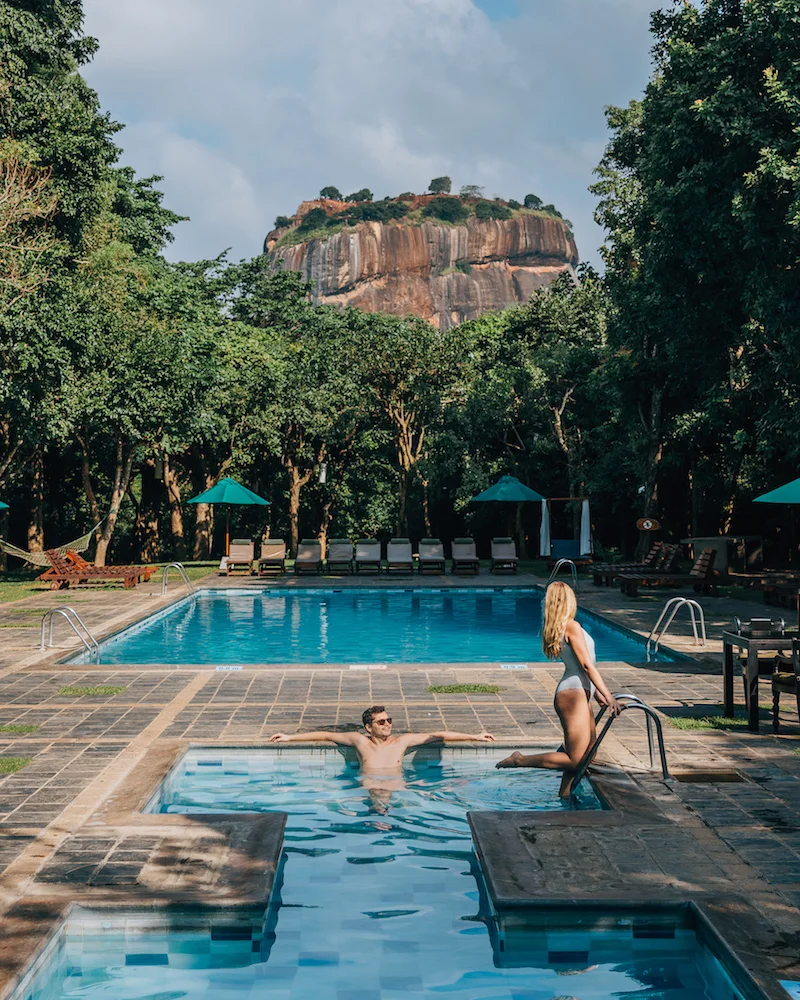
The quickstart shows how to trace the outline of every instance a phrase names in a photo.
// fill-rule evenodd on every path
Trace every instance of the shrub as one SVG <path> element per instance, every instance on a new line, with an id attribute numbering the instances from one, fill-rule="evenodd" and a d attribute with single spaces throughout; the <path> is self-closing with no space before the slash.
<path id="1" fill-rule="evenodd" d="M 350 223 L 364 221 L 372 221 L 385 222 L 405 216 L 409 210 L 406 204 L 396 201 L 381 201 L 376 203 L 369 203 L 355 204 L 350 208 L 344 210 L 329 220 L 329 224 Z"/>
<path id="2" fill-rule="evenodd" d="M 510 218 L 512 213 L 506 206 L 501 203 L 480 200 L 475 207 L 476 216 L 480 219 L 505 219 Z"/>
<path id="3" fill-rule="evenodd" d="M 469 262 L 465 259 L 460 259 L 455 262 L 455 268 L 462 273 L 469 275 L 471 272 L 471 266 Z"/>
<path id="4" fill-rule="evenodd" d="M 320 192 L 320 198 L 327 199 L 342 201 L 342 197 L 341 192 L 334 186 L 325 186 Z"/>
<path id="5" fill-rule="evenodd" d="M 431 180 L 428 190 L 434 194 L 450 194 L 452 185 L 451 178 L 447 176 L 441 176 Z"/>
<path id="6" fill-rule="evenodd" d="M 364 188 L 347 196 L 343 199 L 348 202 L 371 202 L 373 199 L 373 194 L 368 188 Z"/>
<path id="7" fill-rule="evenodd" d="M 513 199 L 509 199 L 508 203 L 508 207 L 513 210 L 517 210 L 522 207 L 521 203 Z"/>
<path id="8" fill-rule="evenodd" d="M 327 223 L 329 217 L 325 210 L 320 207 L 315 207 L 310 210 L 304 215 L 298 228 L 302 231 L 309 231 L 319 228 Z"/>
<path id="9" fill-rule="evenodd" d="M 413 201 L 417 195 L 411 192 L 403 192 L 397 196 L 398 200 L 405 201 Z"/>
<path id="10" fill-rule="evenodd" d="M 483 187 L 478 185 L 465 185 L 460 188 L 460 197 L 477 198 L 481 198 L 483 194 Z"/>
<path id="11" fill-rule="evenodd" d="M 280 215 L 275 218 L 274 225 L 276 229 L 285 228 L 291 226 L 293 223 L 293 219 L 285 216 Z"/>
<path id="12" fill-rule="evenodd" d="M 434 217 L 447 222 L 455 223 L 466 220 L 469 214 L 468 209 L 461 202 L 458 198 L 441 196 L 434 198 L 426 205 L 423 211 L 424 216 Z"/>
<path id="13" fill-rule="evenodd" d="M 542 200 L 537 196 L 533 194 L 526 194 L 524 198 L 524 207 L 531 209 L 539 209 L 542 205 Z"/>
<path id="14" fill-rule="evenodd" d="M 556 208 L 553 204 L 546 204 L 548 205 L 543 205 L 541 209 L 542 211 L 555 216 L 559 218 L 563 218 L 560 212 Z"/>

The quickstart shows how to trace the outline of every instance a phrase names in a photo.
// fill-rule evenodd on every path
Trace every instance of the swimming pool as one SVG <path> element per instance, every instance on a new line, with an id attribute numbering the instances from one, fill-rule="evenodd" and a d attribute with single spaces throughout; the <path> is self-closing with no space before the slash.
<path id="1" fill-rule="evenodd" d="M 280 878 L 267 914 L 222 914 L 215 918 L 177 913 L 159 923 L 153 915 L 74 914 L 38 976 L 13 1000 L 178 1000 L 183 997 L 228 1000 L 261 995 L 271 998 L 334 998 L 338 1000 L 409 1000 L 409 996 L 448 996 L 456 1000 L 553 1000 L 558 997 L 603 998 L 633 995 L 684 1000 L 742 1000 L 723 968 L 682 918 L 665 912 L 601 914 L 549 911 L 499 918 L 494 914 L 480 878 L 465 817 L 466 808 L 566 808 L 557 798 L 558 776 L 532 772 L 491 772 L 498 751 L 443 750 L 438 760 L 421 756 L 406 767 L 404 787 L 366 787 L 337 751 L 286 750 L 254 752 L 208 750 L 189 753 L 168 778 L 150 808 L 161 812 L 201 812 L 249 809 L 289 811 Z"/>
<path id="2" fill-rule="evenodd" d="M 542 591 L 538 589 L 356 589 L 339 590 L 201 590 L 195 597 L 184 599 L 100 644 L 100 664 L 317 664 L 471 663 L 494 662 L 514 664 L 543 661 L 540 637 Z M 579 612 L 579 619 L 595 640 L 599 660 L 637 662 L 645 659 L 645 644 L 590 613 Z M 660 652 L 654 659 L 665 661 L 675 657 Z M 86 662 L 81 656 L 71 662 Z"/>

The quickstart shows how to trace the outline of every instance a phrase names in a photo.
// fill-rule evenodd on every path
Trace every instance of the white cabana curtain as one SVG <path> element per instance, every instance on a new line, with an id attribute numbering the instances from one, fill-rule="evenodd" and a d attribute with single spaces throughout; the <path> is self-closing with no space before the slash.
<path id="1" fill-rule="evenodd" d="M 590 507 L 588 498 L 582 501 L 581 513 L 580 536 L 580 546 L 579 551 L 581 556 L 590 555 L 592 551 L 591 537 Z"/>
<path id="2" fill-rule="evenodd" d="M 540 538 L 540 557 L 549 557 L 551 551 L 550 528 L 550 516 L 548 500 L 544 499 L 541 502 L 542 511 L 541 515 Z"/>

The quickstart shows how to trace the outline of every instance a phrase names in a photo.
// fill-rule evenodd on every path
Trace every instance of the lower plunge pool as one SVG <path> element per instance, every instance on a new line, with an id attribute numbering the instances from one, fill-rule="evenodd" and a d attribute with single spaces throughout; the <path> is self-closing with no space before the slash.
<path id="1" fill-rule="evenodd" d="M 676 910 L 598 915 L 588 912 L 527 911 L 504 918 L 494 914 L 482 884 L 465 815 L 468 809 L 567 809 L 557 798 L 558 777 L 545 772 L 492 770 L 501 751 L 444 750 L 435 760 L 417 754 L 402 778 L 365 780 L 337 751 L 191 751 L 167 778 L 147 811 L 167 813 L 283 811 L 288 813 L 282 868 L 268 912 L 193 916 L 113 915 L 73 911 L 41 970 L 18 991 L 19 1000 L 145 1000 L 287 998 L 294 1000 L 394 1000 L 438 996 L 462 1000 L 585 1000 L 631 996 L 663 1000 L 740 1000 L 740 995 L 722 966 Z M 598 801 L 586 782 L 584 793 L 570 808 L 599 808 Z"/>

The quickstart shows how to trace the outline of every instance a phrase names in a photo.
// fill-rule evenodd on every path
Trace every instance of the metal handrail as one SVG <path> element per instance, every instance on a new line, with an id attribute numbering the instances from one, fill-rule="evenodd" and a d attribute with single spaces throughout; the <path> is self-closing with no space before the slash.
<path id="1" fill-rule="evenodd" d="M 40 651 L 53 647 L 54 615 L 60 615 L 65 619 L 85 648 L 92 655 L 99 655 L 100 649 L 98 642 L 75 609 L 68 606 L 60 608 L 50 609 L 43 616 L 41 624 Z M 45 638 L 48 622 L 49 628 L 46 643 Z"/>
<path id="2" fill-rule="evenodd" d="M 555 580 L 560 570 L 565 566 L 569 566 L 572 586 L 576 592 L 578 589 L 578 577 L 577 568 L 573 560 L 566 558 L 560 558 L 555 564 L 548 581 L 548 585 Z"/>
<path id="3" fill-rule="evenodd" d="M 655 750 L 653 738 L 653 724 L 657 735 L 662 777 L 665 781 L 670 777 L 668 769 L 661 722 L 656 712 L 638 697 L 630 693 L 623 692 L 614 696 L 615 700 L 620 703 L 620 714 L 624 711 L 632 709 L 639 709 L 645 713 L 647 724 L 648 745 L 650 756 L 650 766 L 652 770 L 655 760 Z M 593 743 L 589 748 L 575 770 L 572 782 L 572 792 L 576 788 L 588 769 L 609 729 L 617 716 L 610 716 L 606 722 L 602 730 Z M 607 711 L 607 706 L 602 706 L 595 719 L 596 725 Z"/>
<path id="4" fill-rule="evenodd" d="M 177 570 L 190 593 L 194 593 L 195 589 L 190 581 L 182 563 L 178 562 L 174 562 L 163 566 L 162 573 L 161 596 L 164 596 L 167 592 L 169 571 L 172 567 Z"/>
<path id="5" fill-rule="evenodd" d="M 651 643 L 654 643 L 652 652 L 657 653 L 660 642 L 672 623 L 679 609 L 684 606 L 688 606 L 690 613 L 695 645 L 705 646 L 707 637 L 703 607 L 695 600 L 684 597 L 674 597 L 667 601 L 647 640 L 646 651 L 649 656 L 651 649 Z M 697 624 L 695 610 L 699 611 L 701 630 L 700 638 L 698 638 Z M 666 622 L 661 626 L 666 616 Z"/>

